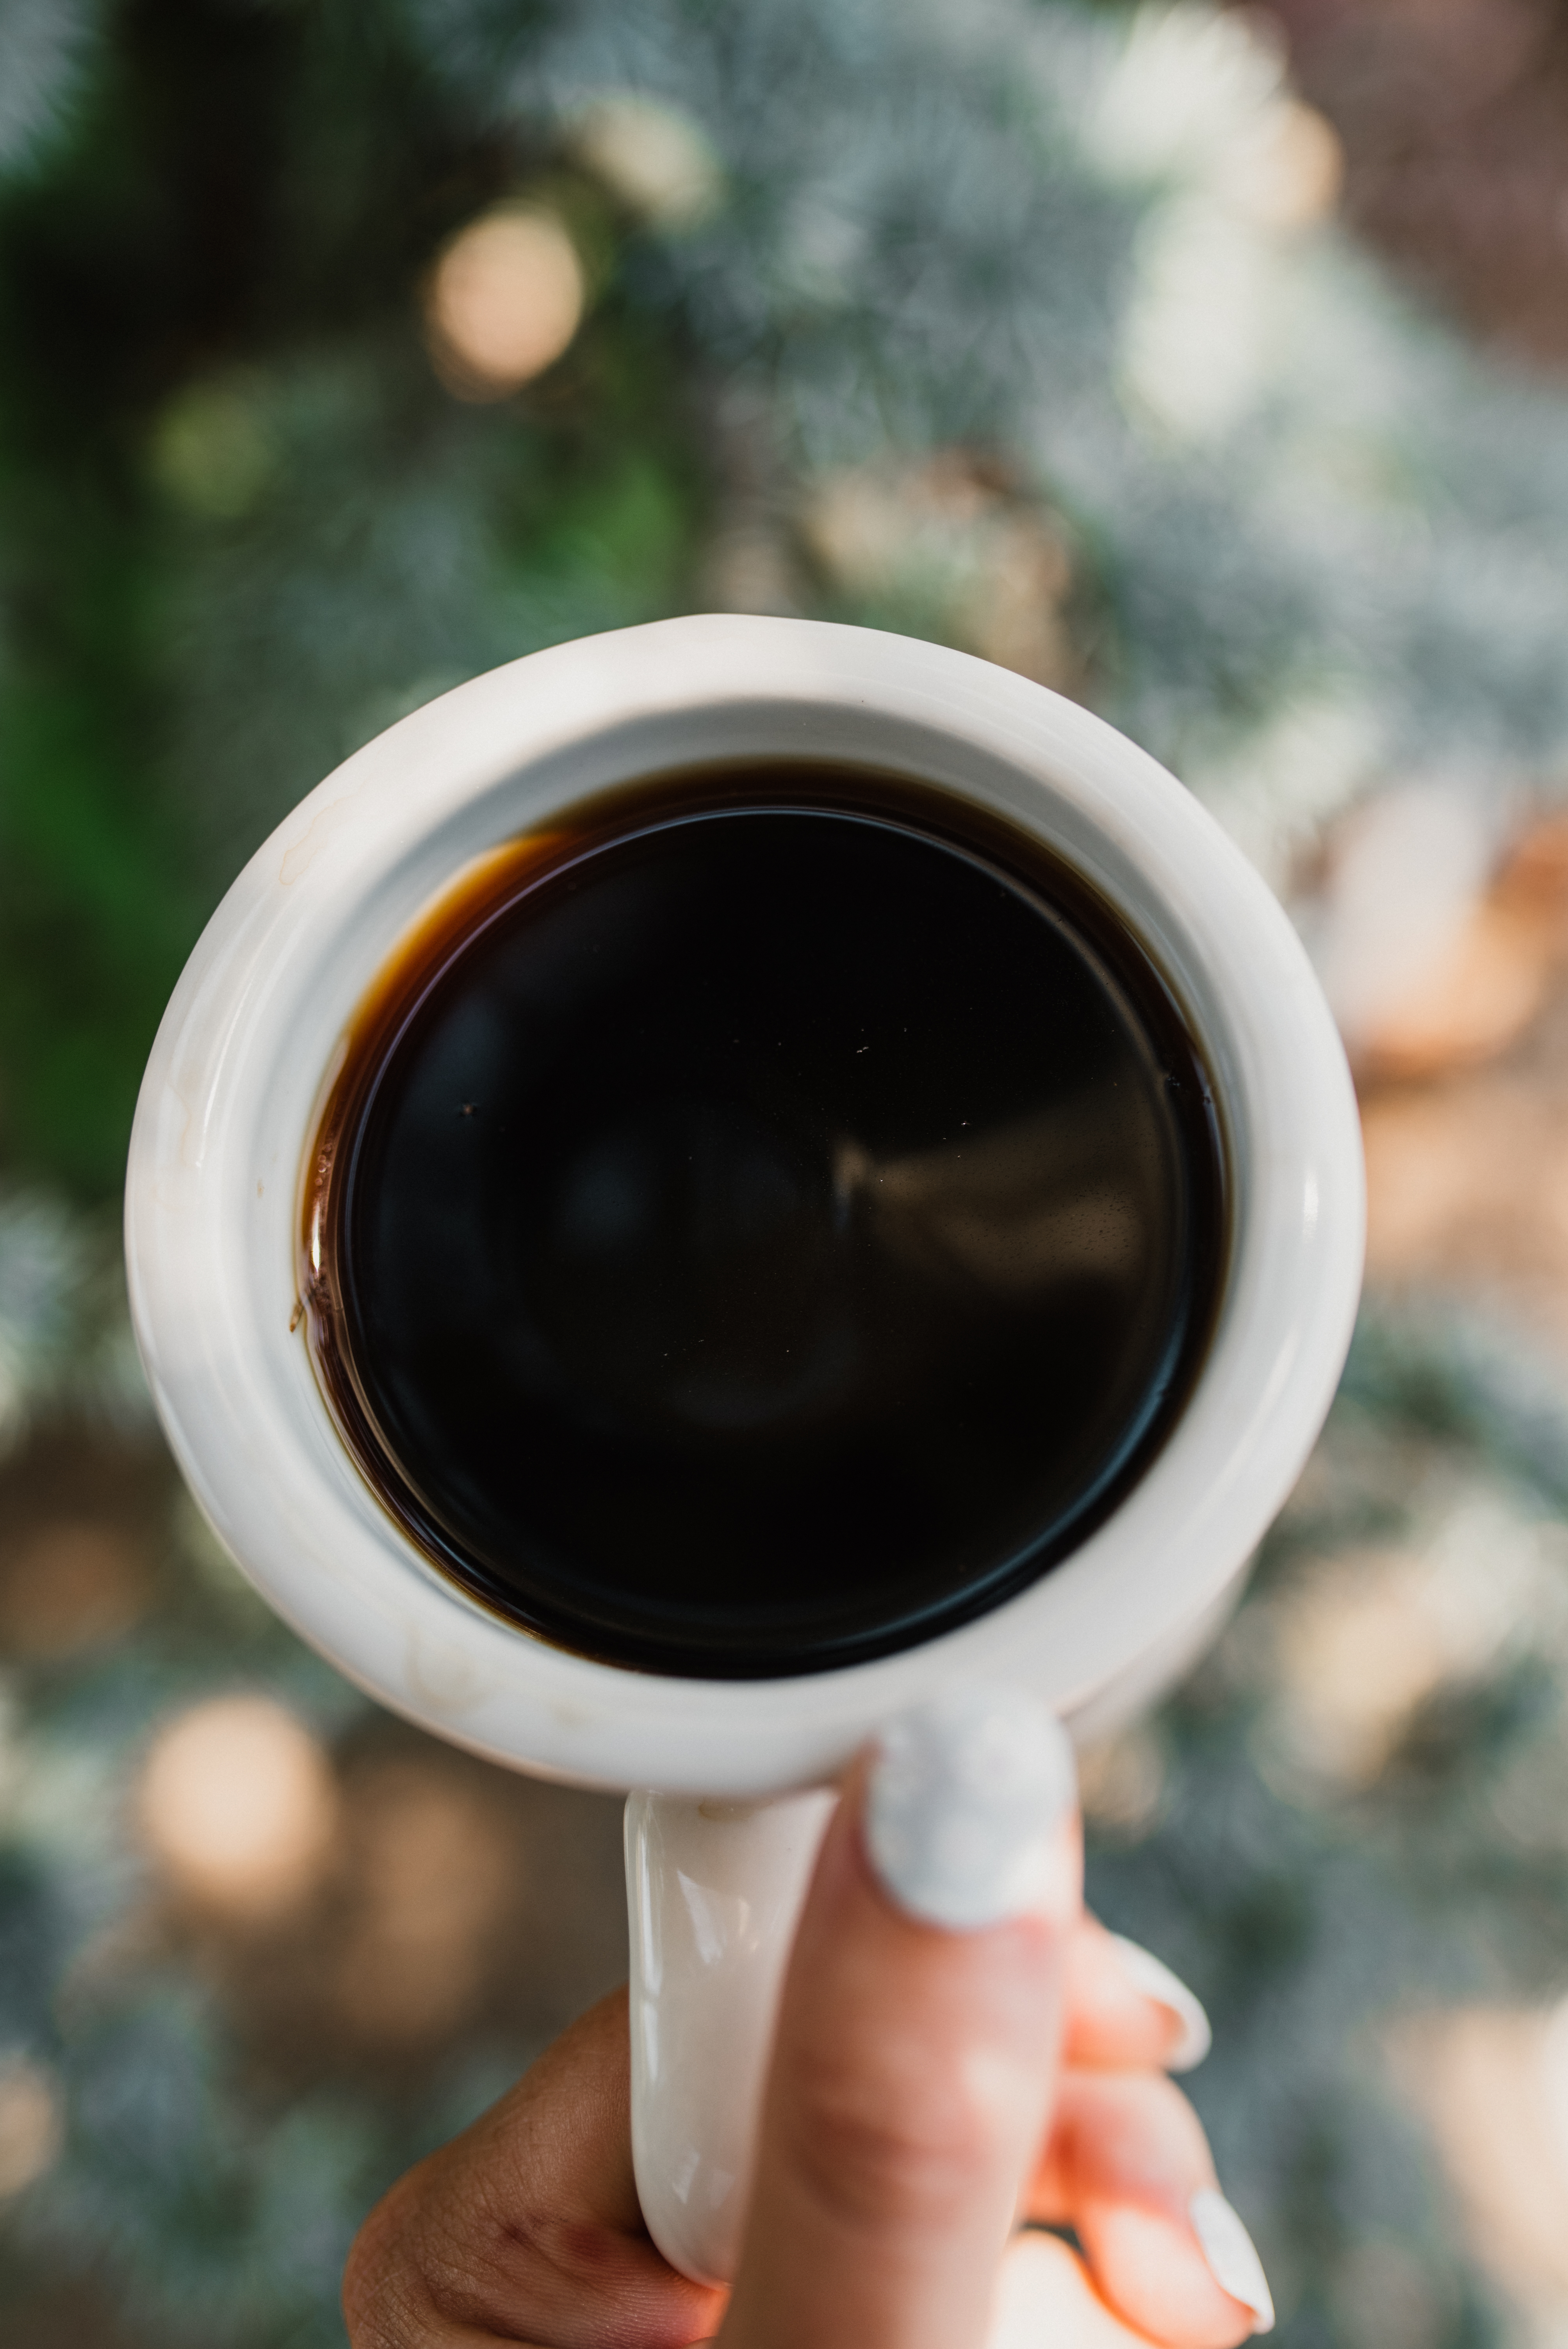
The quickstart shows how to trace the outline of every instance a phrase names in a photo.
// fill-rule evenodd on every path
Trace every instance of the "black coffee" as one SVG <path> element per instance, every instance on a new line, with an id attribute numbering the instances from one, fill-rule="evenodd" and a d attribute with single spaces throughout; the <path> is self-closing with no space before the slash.
<path id="1" fill-rule="evenodd" d="M 410 941 L 363 1008 L 319 1134 L 306 1212 L 304 1299 L 316 1367 L 346 1436 L 382 1502 L 436 1564 L 498 1612 L 574 1651 L 659 1671 L 728 1677 L 798 1674 L 869 1659 L 974 1618 L 1035 1579 L 1082 1541 L 1148 1465 L 1180 1408 L 1204 1350 L 1225 1255 L 1222 1154 L 1203 1064 L 1177 1006 L 1138 942 L 1083 882 L 1025 836 L 921 785 L 804 764 L 671 778 L 590 808 L 556 834 L 500 852 Z"/>

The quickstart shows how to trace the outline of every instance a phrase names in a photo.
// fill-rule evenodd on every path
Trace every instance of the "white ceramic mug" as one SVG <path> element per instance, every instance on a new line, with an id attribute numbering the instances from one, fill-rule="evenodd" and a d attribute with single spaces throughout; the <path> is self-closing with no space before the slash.
<path id="1" fill-rule="evenodd" d="M 1363 1184 L 1355 1099 L 1333 1024 L 1291 926 L 1243 857 L 1168 772 L 1097 718 L 1039 687 L 958 653 L 870 631 L 769 618 L 710 617 L 670 621 L 552 649 L 470 682 L 400 722 L 325 781 L 256 854 L 212 917 L 170 1003 L 143 1081 L 128 1170 L 127 1246 L 134 1322 L 162 1420 L 183 1472 L 221 1540 L 294 1630 L 383 1703 L 502 1764 L 579 1784 L 626 1790 L 637 2185 L 655 2240 L 677 2267 L 710 2282 L 733 2272 L 774 2001 L 796 1911 L 832 1797 L 821 1792 L 879 1723 L 955 1681 L 1021 1682 L 1046 1697 L 1079 1735 L 1126 1715 L 1169 1682 L 1219 1622 L 1253 1549 L 1297 1475 L 1332 1397 L 1352 1326 L 1362 1257 Z M 624 781 L 735 757 L 856 762 L 916 776 L 1046 839 L 1126 914 L 1202 1038 L 1222 1111 L 1233 1193 L 1229 1256 L 1210 1350 L 1177 1425 L 1111 1516 L 1038 1582 L 975 1621 L 868 1664 L 774 1682 L 675 1679 L 572 1655 L 490 1614 L 426 1561 L 387 1516 L 346 1454 L 312 1371 L 295 1287 L 304 1156 L 356 1005 L 419 913 L 477 856 Z"/>

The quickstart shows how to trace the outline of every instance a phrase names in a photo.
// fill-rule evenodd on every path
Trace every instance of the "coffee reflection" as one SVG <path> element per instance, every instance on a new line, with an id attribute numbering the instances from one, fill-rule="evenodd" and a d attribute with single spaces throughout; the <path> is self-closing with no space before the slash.
<path id="1" fill-rule="evenodd" d="M 1050 1111 L 981 1135 L 958 1154 L 944 1147 L 877 1164 L 853 1144 L 845 1144 L 838 1180 L 847 1197 L 857 1194 L 880 1229 L 883 1246 L 935 1278 L 975 1285 L 997 1298 L 1022 1301 L 1032 1293 L 1091 1278 L 1133 1288 L 1147 1274 L 1152 1240 L 1146 1206 L 1159 1170 L 1143 1163 L 1148 1138 L 1114 1087 L 1101 1087 Z"/>

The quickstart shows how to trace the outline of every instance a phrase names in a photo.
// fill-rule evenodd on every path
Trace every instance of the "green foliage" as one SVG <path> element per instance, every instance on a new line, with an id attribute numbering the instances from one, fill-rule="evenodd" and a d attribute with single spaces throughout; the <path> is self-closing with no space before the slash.
<path id="1" fill-rule="evenodd" d="M 122 14 L 76 117 L 0 209 L 0 1147 L 13 1165 L 98 1199 L 118 1189 L 139 1078 L 162 1005 L 216 894 L 285 807 L 371 732 L 436 689 L 537 645 L 679 608 L 686 597 L 704 492 L 671 338 L 616 292 L 616 250 L 603 195 L 552 167 L 602 278 L 598 311 L 569 360 L 532 398 L 464 409 L 434 379 L 417 336 L 418 276 L 446 233 L 490 198 L 539 173 L 545 150 L 441 104 L 392 13 L 232 11 L 195 0 L 160 0 Z"/>
<path id="2" fill-rule="evenodd" d="M 1234 232 L 1224 174 L 1259 146 L 1239 16 L 1086 5 L 1047 0 L 933 15 L 882 0 L 402 0 L 234 6 L 230 0 L 0 0 L 0 1446 L 67 1397 L 124 1424 L 137 1408 L 108 1234 L 139 1072 L 168 988 L 220 891 L 284 811 L 357 744 L 440 689 L 536 647 L 722 597 L 704 563 L 727 530 L 764 552 L 774 600 L 941 636 L 986 584 L 985 546 L 926 517 L 879 586 L 818 563 L 801 519 L 825 481 L 909 480 L 934 450 L 995 464 L 999 504 L 1070 554 L 1073 645 L 1099 705 L 1211 795 L 1270 867 L 1325 811 L 1420 761 L 1470 762 L 1486 789 L 1549 775 L 1567 750 L 1568 426 L 1555 392 L 1485 371 L 1399 302 L 1329 233 L 1273 241 L 1253 222 L 1214 251 L 1273 336 L 1238 409 L 1216 424 L 1198 402 L 1250 318 L 1190 321 L 1191 235 Z M 1568 1434 L 1556 1382 L 1482 1327 L 1415 1312 L 1367 1318 L 1328 1439 L 1227 1639 L 1147 1738 L 1156 1787 L 1130 1824 L 1101 1823 L 1091 1880 L 1104 1912 L 1187 1972 L 1222 2027 L 1197 2090 L 1227 2181 L 1259 2227 L 1294 2349 L 1382 2349 L 1367 2261 L 1391 2245 L 1424 2282 L 1431 2349 L 1475 2349 L 1494 2324 L 1416 2133 L 1377 2064 L 1379 2021 L 1401 2002 L 1554 1992 L 1568 1937 L 1568 1730 L 1553 1535 L 1568 1506 Z M 218 1568 L 211 1588 L 181 1551 L 162 1611 L 115 1647 L 0 1678 L 0 2054 L 13 2036 L 67 2084 L 73 2125 L 63 2161 L 13 2212 L 11 2243 L 36 2271 L 100 2266 L 137 2341 L 282 2349 L 339 2342 L 335 2270 L 355 2221 L 385 2178 L 472 2107 L 485 2050 L 401 2099 L 379 2083 L 259 2086 L 188 1962 L 136 1964 L 99 2002 L 80 1996 L 82 1960 L 142 1897 L 119 1804 L 148 1734 L 169 1710 L 242 1679 L 335 1733 L 359 1706 Z M 1460 1596 L 1507 1568 L 1532 1640 L 1427 1692 L 1369 1776 L 1304 1760 L 1281 1628 L 1329 1566 L 1382 1544 L 1462 1566 Z M 420 291 L 448 235 L 518 191 L 548 195 L 582 249 L 593 305 L 567 356 L 516 398 L 471 404 L 443 388 L 421 340 Z M 606 91 L 663 111 L 712 171 L 714 204 L 663 225 L 585 152 L 583 120 Z M 1144 143 L 1106 134 L 1108 89 Z"/>

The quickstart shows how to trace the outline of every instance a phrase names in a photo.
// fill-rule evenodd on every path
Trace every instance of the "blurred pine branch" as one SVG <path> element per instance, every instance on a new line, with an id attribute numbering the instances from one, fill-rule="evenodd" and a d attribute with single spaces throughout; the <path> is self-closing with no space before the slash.
<path id="1" fill-rule="evenodd" d="M 58 2097 L 64 2147 L 13 2206 L 0 2297 L 61 2266 L 108 2277 L 86 2336 L 270 2349 L 337 2341 L 335 2262 L 377 2184 L 482 2099 L 529 2037 L 455 2045 L 390 2081 L 324 2056 L 320 2078 L 286 2083 L 236 2031 L 256 1986 L 216 1927 L 168 1926 L 126 1807 L 159 1723 L 239 1685 L 293 1709 L 348 1783 L 366 1714 L 258 1608 L 138 1443 L 111 1216 L 139 1076 L 168 988 L 217 895 L 273 822 L 348 750 L 435 691 L 541 645 L 691 607 L 793 609 L 945 637 L 1090 700 L 1177 767 L 1284 887 L 1347 804 L 1423 772 L 1496 803 L 1558 791 L 1568 770 L 1568 410 L 1555 388 L 1479 361 L 1335 230 L 1323 149 L 1256 28 L 1214 10 L 1032 3 L 914 16 L 886 0 L 578 1 L 234 8 L 224 0 L 0 0 L 0 1440 L 18 1445 L 7 1502 L 39 1588 L 94 1571 L 100 1631 L 30 1595 L 0 1682 L 0 2054 L 46 2123 Z M 1560 1375 L 1482 1321 L 1431 1301 L 1367 1314 L 1326 1443 L 1263 1557 L 1254 1597 L 1171 1708 L 1105 1763 L 1092 1879 L 1107 1915 L 1187 1971 L 1222 2028 L 1197 2091 L 1228 2178 L 1264 2234 L 1293 2349 L 1472 2349 L 1506 2323 L 1468 2253 L 1379 2034 L 1399 2004 L 1554 1996 L 1568 1940 L 1560 1533 L 1568 1496 Z M 586 315 L 563 357 L 512 391 L 459 397 L 433 362 L 425 314 L 448 239 L 515 201 L 548 209 L 579 255 Z M 99 1548 L 46 1547 L 97 1508 Z"/>

